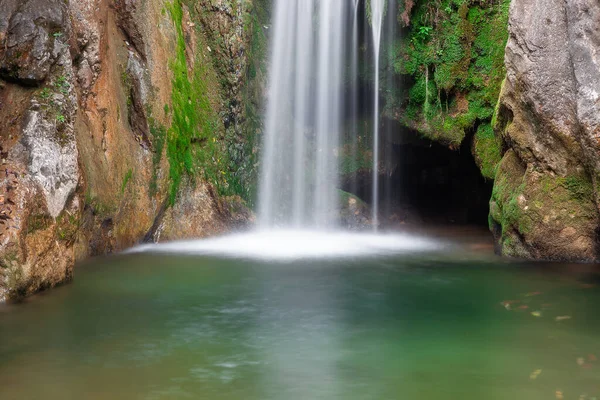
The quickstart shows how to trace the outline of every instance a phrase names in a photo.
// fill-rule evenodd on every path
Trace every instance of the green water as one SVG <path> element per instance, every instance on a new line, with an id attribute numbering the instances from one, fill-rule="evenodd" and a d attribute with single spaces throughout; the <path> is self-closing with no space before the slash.
<path id="1" fill-rule="evenodd" d="M 440 254 L 350 261 L 300 262 L 283 264 L 141 254 L 97 260 L 78 269 L 75 282 L 32 299 L 21 305 L 0 307 L 0 399 L 471 399 L 557 399 L 585 399 L 600 398 L 600 348 L 600 291 L 593 267 L 512 264 L 492 258 L 445 257 Z M 507 308 L 500 303 L 513 300 Z"/>

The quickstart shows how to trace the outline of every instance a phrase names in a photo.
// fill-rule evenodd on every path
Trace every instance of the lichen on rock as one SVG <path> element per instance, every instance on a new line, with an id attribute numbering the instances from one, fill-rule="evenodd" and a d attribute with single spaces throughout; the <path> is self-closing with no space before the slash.
<path id="1" fill-rule="evenodd" d="M 594 260 L 599 258 L 598 233 L 597 173 L 600 160 L 597 137 L 600 118 L 600 105 L 594 92 L 600 81 L 600 70 L 594 55 L 598 52 L 597 30 L 600 6 L 596 1 L 576 0 L 567 3 L 557 0 L 534 2 L 512 0 L 509 29 L 510 34 L 505 57 L 507 73 L 497 112 L 495 130 L 508 146 L 498 170 L 491 202 L 490 222 L 501 254 L 541 259 Z"/>

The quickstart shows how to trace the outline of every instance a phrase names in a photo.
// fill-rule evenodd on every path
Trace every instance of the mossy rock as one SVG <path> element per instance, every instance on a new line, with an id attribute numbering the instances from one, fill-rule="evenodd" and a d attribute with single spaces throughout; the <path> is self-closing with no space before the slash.
<path id="1" fill-rule="evenodd" d="M 494 179 L 496 175 L 496 172 L 502 158 L 502 140 L 496 136 L 490 124 L 485 123 L 479 126 L 477 131 L 473 138 L 472 151 L 474 158 L 484 177 L 490 179 Z"/>
<path id="2" fill-rule="evenodd" d="M 503 255 L 527 258 L 577 261 L 595 259 L 598 251 L 596 227 L 600 223 L 591 181 L 588 176 L 582 173 L 565 176 L 558 176 L 548 171 L 537 171 L 530 167 L 526 169 L 514 151 L 509 150 L 503 158 L 498 168 L 490 206 L 490 227 L 498 242 L 498 249 Z"/>
<path id="3" fill-rule="evenodd" d="M 403 91 L 386 91 L 386 103 L 394 105 L 398 109 L 387 111 L 387 115 L 396 116 L 405 125 L 417 131 L 425 137 L 454 149 L 460 148 L 462 142 L 474 132 L 478 133 L 474 142 L 473 152 L 484 177 L 493 179 L 501 154 L 499 141 L 493 138 L 494 132 L 489 128 L 498 100 L 505 74 L 504 51 L 508 37 L 508 15 L 510 0 L 490 3 L 472 0 L 457 1 L 453 0 L 416 0 L 409 19 L 402 17 L 404 22 L 410 21 L 407 31 L 392 45 L 391 67 L 406 83 Z M 404 5 L 399 4 L 399 10 L 403 11 Z"/>

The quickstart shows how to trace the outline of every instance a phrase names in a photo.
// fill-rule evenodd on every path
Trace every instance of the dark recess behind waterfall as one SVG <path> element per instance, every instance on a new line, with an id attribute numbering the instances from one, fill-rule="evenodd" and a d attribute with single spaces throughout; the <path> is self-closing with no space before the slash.
<path id="1" fill-rule="evenodd" d="M 380 178 L 380 209 L 383 224 L 393 226 L 399 223 L 441 224 L 488 225 L 489 202 L 494 182 L 483 178 L 470 150 L 474 132 L 469 132 L 457 151 L 424 138 L 417 132 L 403 126 L 396 121 L 383 117 L 380 120 L 382 164 Z M 369 204 L 372 202 L 372 182 L 371 171 L 359 171 L 354 177 L 342 177 L 341 189 L 354 194 Z M 359 112 L 355 120 L 373 120 L 373 80 L 363 79 L 370 74 L 359 74 L 357 107 Z M 359 62 L 372 62 L 372 41 L 371 30 L 365 18 L 359 18 L 358 33 L 360 48 L 364 49 Z M 382 90 L 402 90 L 404 83 L 401 76 L 384 71 L 382 79 Z M 345 119 L 352 118 L 351 102 L 346 102 Z M 361 0 L 359 4 L 359 15 L 365 15 L 366 11 L 365 2 Z M 384 32 L 390 34 L 389 18 L 384 26 Z M 385 96 L 380 96 L 380 102 L 385 110 Z M 402 35 L 401 30 L 392 34 Z M 361 68 L 369 68 L 368 64 Z"/>
<path id="2" fill-rule="evenodd" d="M 488 226 L 489 201 L 494 181 L 483 179 L 472 155 L 470 148 L 474 132 L 469 132 L 460 147 L 454 150 L 423 137 L 418 133 L 389 118 L 382 117 L 380 122 L 382 167 L 380 171 L 380 217 L 383 226 L 396 227 L 401 223 L 441 225 L 447 224 Z M 357 121 L 373 121 L 372 40 L 371 28 L 365 18 L 359 17 L 358 33 L 359 43 L 359 78 L 357 92 Z M 372 202 L 372 181 L 371 170 L 361 170 L 352 176 L 342 176 L 340 189 L 355 195 L 368 204 Z M 406 76 L 384 72 L 381 79 L 380 103 L 384 111 L 386 107 L 383 90 L 394 90 L 401 91 L 413 82 L 403 82 Z M 352 103 L 346 100 L 344 112 L 345 126 L 352 116 Z M 259 0 L 267 15 L 272 13 L 271 0 Z M 366 15 L 366 1 L 360 0 L 358 11 L 360 17 Z M 387 24 L 384 23 L 384 35 L 389 33 L 390 18 L 386 18 Z M 347 83 L 343 99 L 349 99 L 351 91 Z M 351 41 L 347 40 L 346 54 L 350 54 Z M 352 23 L 350 14 L 346 25 L 351 29 Z M 403 31 L 395 31 L 395 35 L 403 35 Z M 389 67 L 382 61 L 384 69 Z"/>

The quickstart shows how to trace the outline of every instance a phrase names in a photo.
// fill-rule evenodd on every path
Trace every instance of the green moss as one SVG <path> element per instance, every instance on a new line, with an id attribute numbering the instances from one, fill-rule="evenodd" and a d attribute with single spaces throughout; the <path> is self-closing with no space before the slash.
<path id="1" fill-rule="evenodd" d="M 133 175 L 133 170 L 131 169 L 129 169 L 125 175 L 121 186 L 121 195 L 123 195 L 124 194 L 128 184 L 131 179 Z"/>
<path id="2" fill-rule="evenodd" d="M 188 71 L 188 63 L 186 57 L 186 46 L 182 23 L 183 15 L 182 5 L 178 0 L 168 5 L 177 33 L 176 56 L 171 62 L 170 66 L 173 72 L 172 108 L 172 124 L 167 133 L 167 155 L 169 162 L 171 186 L 169 192 L 169 202 L 173 205 L 184 174 L 193 179 L 198 171 L 202 170 L 208 180 L 220 187 L 220 167 L 223 163 L 222 158 L 217 149 L 217 114 L 209 100 L 209 92 L 206 79 L 208 74 L 207 66 L 201 56 L 194 60 L 192 72 Z"/>
<path id="3" fill-rule="evenodd" d="M 577 230 L 588 231 L 596 225 L 597 211 L 591 180 L 585 175 L 572 175 L 561 177 L 529 169 L 525 171 L 513 151 L 509 151 L 499 165 L 492 194 L 489 218 L 490 228 L 498 234 L 503 254 L 515 256 L 526 256 L 540 246 L 560 239 L 547 237 L 547 235 L 556 235 L 566 227 L 572 227 Z M 552 247 L 546 250 L 552 253 Z"/>
<path id="4" fill-rule="evenodd" d="M 191 0 L 176 0 L 167 6 L 176 29 L 177 37 L 175 58 L 170 62 L 173 73 L 173 89 L 170 109 L 165 108 L 165 114 L 170 113 L 172 125 L 167 129 L 166 142 L 170 181 L 169 202 L 173 204 L 183 177 L 188 176 L 193 184 L 198 175 L 213 185 L 221 196 L 239 195 L 245 199 L 249 198 L 254 162 L 253 135 L 240 135 L 236 121 L 227 128 L 222 122 L 234 118 L 238 106 L 232 99 L 232 77 L 238 72 L 233 70 L 231 55 L 221 33 L 204 28 L 214 16 L 215 11 L 196 6 L 196 2 Z M 191 56 L 186 53 L 186 40 L 183 29 L 183 4 L 187 5 L 192 20 L 202 22 L 195 25 L 193 33 L 199 49 L 193 60 L 187 59 Z M 238 15 L 237 4 L 227 3 L 230 15 Z M 245 7 L 253 7 L 253 4 L 245 2 Z M 213 51 L 203 53 L 209 46 Z M 251 13 L 245 12 L 244 18 Z M 262 0 L 256 2 L 262 4 Z"/>
<path id="5" fill-rule="evenodd" d="M 150 180 L 149 189 L 149 196 L 154 197 L 158 191 L 158 174 L 159 170 L 167 134 L 166 128 L 162 125 L 156 122 L 149 111 L 148 118 L 149 129 L 152 137 L 153 153 L 152 161 L 153 165 L 152 175 Z"/>
<path id="6" fill-rule="evenodd" d="M 591 180 L 578 176 L 569 176 L 562 179 L 561 182 L 562 184 L 569 192 L 571 199 L 576 200 L 588 200 L 593 199 L 594 191 L 593 186 Z"/>
<path id="7" fill-rule="evenodd" d="M 480 169 L 483 176 L 490 179 L 494 179 L 496 174 L 497 168 L 502 158 L 501 149 L 501 140 L 495 136 L 492 126 L 486 123 L 479 126 L 474 139 L 474 143 L 473 152 Z"/>
<path id="8" fill-rule="evenodd" d="M 501 0 L 497 2 L 484 2 L 476 0 L 416 0 L 411 16 L 411 24 L 406 35 L 397 42 L 392 62 L 395 73 L 408 76 L 408 87 L 406 91 L 397 93 L 389 92 L 387 102 L 391 104 L 400 104 L 405 112 L 394 112 L 404 124 L 418 131 L 426 137 L 457 148 L 465 137 L 467 131 L 473 130 L 476 125 L 489 124 L 496 106 L 505 72 L 504 65 L 504 50 L 508 36 L 508 11 L 510 0 Z M 485 176 L 491 176 L 490 165 L 486 165 Z"/>
<path id="9" fill-rule="evenodd" d="M 530 219 L 525 219 L 524 211 L 519 203 L 519 199 L 524 193 L 526 188 L 525 177 L 525 172 L 522 168 L 519 160 L 512 150 L 499 163 L 490 203 L 490 218 L 497 224 L 501 226 L 501 240 L 504 240 L 511 235 L 515 231 L 522 235 L 530 231 L 532 227 Z"/>

